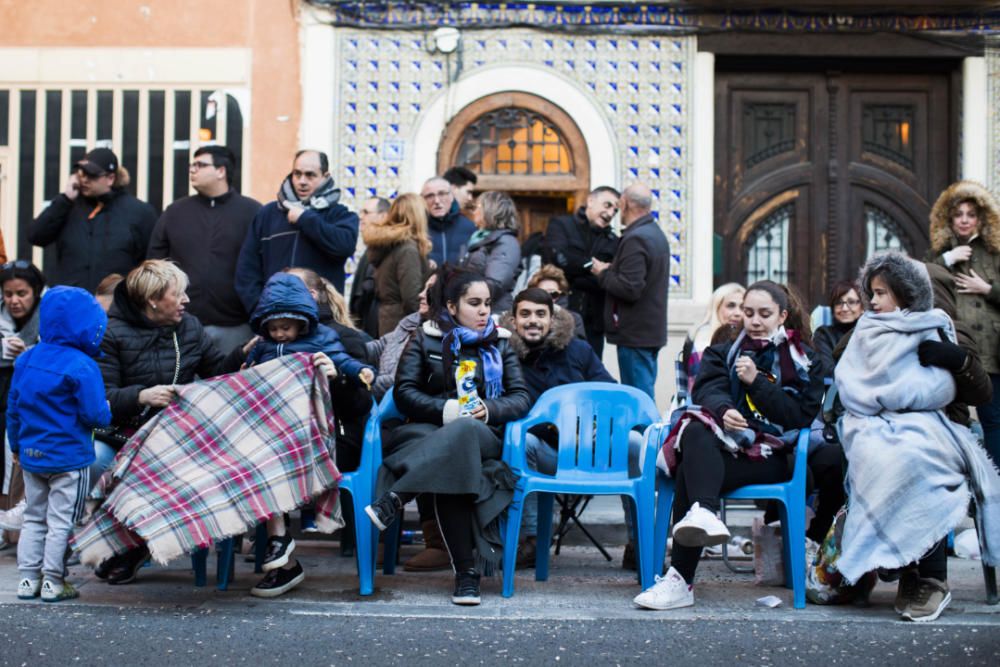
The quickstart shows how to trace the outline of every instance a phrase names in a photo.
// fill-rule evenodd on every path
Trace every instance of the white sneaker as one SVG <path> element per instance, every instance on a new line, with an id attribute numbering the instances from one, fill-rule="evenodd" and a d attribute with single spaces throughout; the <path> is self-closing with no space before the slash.
<path id="1" fill-rule="evenodd" d="M 41 579 L 31 579 L 27 577 L 23 577 L 19 583 L 17 591 L 17 599 L 30 600 L 39 596 L 42 583 Z"/>
<path id="2" fill-rule="evenodd" d="M 722 544 L 728 542 L 731 536 L 727 527 L 714 513 L 701 507 L 699 503 L 695 502 L 683 518 L 673 528 L 672 535 L 675 542 L 683 546 L 696 547 L 702 547 Z"/>
<path id="3" fill-rule="evenodd" d="M 656 576 L 654 585 L 636 596 L 633 600 L 634 604 L 648 609 L 659 610 L 665 610 L 690 606 L 694 605 L 693 589 L 672 566 L 664 577 Z"/>
<path id="4" fill-rule="evenodd" d="M 17 531 L 21 530 L 23 524 L 26 501 L 22 500 L 9 510 L 0 512 L 0 529 L 13 531 Z"/>

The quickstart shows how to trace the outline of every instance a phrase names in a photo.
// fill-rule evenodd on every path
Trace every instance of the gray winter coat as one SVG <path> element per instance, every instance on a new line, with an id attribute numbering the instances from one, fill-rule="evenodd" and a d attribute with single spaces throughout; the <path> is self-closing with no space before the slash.
<path id="1" fill-rule="evenodd" d="M 461 260 L 460 265 L 485 276 L 490 283 L 494 293 L 492 312 L 501 313 L 510 310 L 513 303 L 513 288 L 521 268 L 520 263 L 521 255 L 519 243 L 515 232 L 511 230 L 493 230 L 482 240 L 470 241 L 466 255 Z"/>

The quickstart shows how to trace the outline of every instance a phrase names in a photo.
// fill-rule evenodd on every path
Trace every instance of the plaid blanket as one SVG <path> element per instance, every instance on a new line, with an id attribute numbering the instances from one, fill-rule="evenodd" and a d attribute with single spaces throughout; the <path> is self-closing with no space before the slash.
<path id="1" fill-rule="evenodd" d="M 105 500 L 72 539 L 83 563 L 93 565 L 145 542 L 155 560 L 161 563 L 214 542 L 239 534 L 262 520 L 295 509 L 311 499 L 316 503 L 318 528 L 329 533 L 342 526 L 337 485 L 342 476 L 335 465 L 334 425 L 327 379 L 314 371 L 309 355 L 297 354 L 283 357 L 241 372 L 177 387 L 176 401 L 142 427 L 125 446 L 99 484 Z"/>

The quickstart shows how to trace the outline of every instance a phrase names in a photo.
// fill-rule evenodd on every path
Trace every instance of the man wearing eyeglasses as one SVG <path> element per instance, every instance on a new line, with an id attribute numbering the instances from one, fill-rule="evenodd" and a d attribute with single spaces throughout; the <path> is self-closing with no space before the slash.
<path id="1" fill-rule="evenodd" d="M 343 294 L 345 279 L 345 263 L 355 252 L 359 228 L 358 216 L 339 202 L 341 192 L 335 185 L 329 171 L 329 162 L 326 154 L 316 150 L 301 150 L 295 156 L 291 172 L 281 184 L 276 201 L 264 205 L 258 212 L 249 229 L 241 250 L 236 270 L 236 289 L 247 311 L 252 312 L 267 279 L 275 273 L 289 267 L 299 267 L 311 269 L 326 279 Z"/>
<path id="2" fill-rule="evenodd" d="M 77 286 L 93 292 L 104 277 L 112 273 L 126 274 L 145 259 L 150 236 L 156 220 L 156 211 L 148 204 L 140 201 L 126 191 L 130 179 L 127 171 L 120 166 L 117 156 L 108 148 L 98 148 L 91 151 L 75 164 L 64 191 L 56 196 L 29 226 L 28 237 L 32 244 L 45 247 L 55 245 L 55 264 L 46 263 L 45 271 L 51 283 Z"/>
<path id="3" fill-rule="evenodd" d="M 236 291 L 234 281 L 238 257 L 249 227 L 262 204 L 242 195 L 231 186 L 237 168 L 235 154 L 225 146 L 201 146 L 195 153 L 189 168 L 190 182 L 196 194 L 176 200 L 161 215 L 154 228 L 148 251 L 149 258 L 174 260 L 191 280 L 187 291 L 190 299 L 188 308 L 203 324 L 206 332 L 224 354 L 252 338 L 248 315 Z"/>
<path id="4" fill-rule="evenodd" d="M 425 182 L 421 192 L 428 212 L 428 230 L 432 243 L 432 249 L 427 257 L 436 267 L 443 263 L 456 264 L 464 253 L 470 237 L 476 230 L 475 224 L 461 213 L 460 207 L 453 194 L 450 183 L 442 177 L 437 176 Z"/>

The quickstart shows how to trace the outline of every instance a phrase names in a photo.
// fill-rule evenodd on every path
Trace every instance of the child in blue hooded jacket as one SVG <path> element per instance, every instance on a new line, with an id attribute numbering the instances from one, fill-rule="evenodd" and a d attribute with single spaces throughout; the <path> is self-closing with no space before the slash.
<path id="1" fill-rule="evenodd" d="M 332 361 L 338 373 L 370 386 L 375 377 L 374 369 L 348 355 L 335 330 L 319 323 L 318 307 L 304 282 L 298 276 L 287 273 L 277 273 L 269 279 L 251 318 L 251 327 L 260 337 L 248 355 L 246 362 L 247 367 L 286 355 L 301 352 L 326 354 Z M 287 531 L 283 515 L 277 515 L 267 521 L 268 544 L 262 569 L 268 574 L 250 591 L 256 597 L 276 597 L 292 589 L 304 580 L 304 573 L 300 562 L 289 558 L 296 545 Z"/>
<path id="2" fill-rule="evenodd" d="M 19 599 L 32 599 L 40 595 L 44 601 L 51 602 L 77 597 L 78 593 L 65 579 L 65 563 L 67 547 L 74 523 L 80 519 L 89 487 L 89 467 L 95 460 L 92 429 L 111 424 L 111 411 L 106 399 L 102 375 L 93 357 L 98 357 L 107 322 L 105 312 L 93 296 L 81 288 L 58 286 L 45 293 L 40 304 L 40 343 L 20 356 L 16 362 L 7 406 L 7 434 L 13 456 L 20 459 L 25 485 L 26 507 L 18 550 L 18 566 L 21 577 L 17 594 Z"/>

